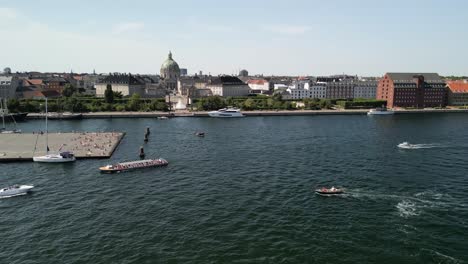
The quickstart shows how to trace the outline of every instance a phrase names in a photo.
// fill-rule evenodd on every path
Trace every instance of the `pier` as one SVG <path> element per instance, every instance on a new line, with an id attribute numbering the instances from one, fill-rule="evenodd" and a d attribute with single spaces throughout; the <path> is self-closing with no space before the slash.
<path id="1" fill-rule="evenodd" d="M 57 153 L 61 146 L 63 151 L 70 151 L 74 153 L 77 159 L 96 158 L 110 158 L 125 134 L 120 132 L 84 132 L 82 133 L 76 132 L 74 133 L 48 133 L 49 153 Z M 0 162 L 25 161 L 32 161 L 33 156 L 46 155 L 46 135 L 38 133 L 23 133 L 21 134 L 0 134 Z"/>

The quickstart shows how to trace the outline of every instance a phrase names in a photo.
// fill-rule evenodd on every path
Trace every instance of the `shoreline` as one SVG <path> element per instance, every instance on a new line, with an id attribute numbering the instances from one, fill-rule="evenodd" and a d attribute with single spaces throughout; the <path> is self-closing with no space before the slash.
<path id="1" fill-rule="evenodd" d="M 85 119 L 114 118 L 146 118 L 169 117 L 208 117 L 208 111 L 192 111 L 194 112 L 182 110 L 169 113 L 167 112 L 100 112 L 82 113 L 82 118 Z M 269 110 L 241 111 L 246 116 L 297 116 L 320 115 L 366 115 L 368 111 L 367 109 L 360 109 L 356 110 L 277 110 Z M 438 113 L 468 113 L 468 109 L 413 109 L 409 110 L 394 110 L 396 115 L 401 114 L 415 114 Z M 25 119 L 39 119 L 43 118 L 43 114 L 39 113 L 29 113 Z"/>

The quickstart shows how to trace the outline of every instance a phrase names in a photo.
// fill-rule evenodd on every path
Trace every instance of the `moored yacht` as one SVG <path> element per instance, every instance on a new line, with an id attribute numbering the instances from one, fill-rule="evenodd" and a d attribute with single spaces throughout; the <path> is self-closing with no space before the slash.
<path id="1" fill-rule="evenodd" d="M 392 110 L 390 110 L 385 107 L 379 107 L 381 108 L 377 108 L 369 110 L 367 114 L 370 115 L 390 115 L 394 114 L 394 111 Z"/>
<path id="2" fill-rule="evenodd" d="M 2 188 L 0 190 L 0 197 L 8 197 L 26 194 L 27 193 L 35 186 L 32 185 L 13 185 L 8 187 Z"/>
<path id="3" fill-rule="evenodd" d="M 33 157 L 33 161 L 36 162 L 40 162 L 57 163 L 72 162 L 76 160 L 76 158 L 73 153 L 69 152 L 60 152 L 57 154 L 47 154 L 43 156 L 37 156 Z"/>
<path id="4" fill-rule="evenodd" d="M 244 115 L 239 111 L 241 110 L 237 108 L 233 108 L 229 107 L 231 108 L 226 108 L 220 109 L 216 111 L 212 111 L 208 112 L 208 115 L 211 117 L 244 117 Z"/>
<path id="5" fill-rule="evenodd" d="M 73 153 L 65 151 L 64 152 L 60 151 L 65 144 L 62 145 L 58 151 L 58 154 L 49 154 L 48 137 L 48 122 L 47 101 L 47 97 L 45 100 L 45 117 L 46 131 L 45 135 L 46 145 L 46 155 L 42 156 L 33 156 L 33 161 L 35 162 L 52 163 L 59 163 L 72 162 L 76 160 L 76 159 Z"/>

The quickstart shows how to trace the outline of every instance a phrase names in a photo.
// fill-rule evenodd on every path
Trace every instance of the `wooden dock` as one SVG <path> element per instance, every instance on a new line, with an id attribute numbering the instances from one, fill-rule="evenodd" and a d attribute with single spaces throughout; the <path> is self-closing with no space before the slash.
<path id="1" fill-rule="evenodd" d="M 49 149 L 51 153 L 57 153 L 61 146 L 63 151 L 70 151 L 74 153 L 77 159 L 94 158 L 110 158 L 125 134 L 120 132 L 90 132 L 82 133 L 76 132 L 74 133 L 48 133 Z M 0 134 L 0 162 L 25 161 L 32 161 L 33 156 L 45 155 L 46 151 L 46 138 L 45 134 L 21 133 L 23 134 Z"/>

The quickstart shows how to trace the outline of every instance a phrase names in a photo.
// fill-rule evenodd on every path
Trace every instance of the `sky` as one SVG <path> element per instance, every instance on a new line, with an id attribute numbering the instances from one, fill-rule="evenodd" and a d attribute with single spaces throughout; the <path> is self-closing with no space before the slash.
<path id="1" fill-rule="evenodd" d="M 250 74 L 279 75 L 326 75 L 343 73 L 364 76 L 381 76 L 387 72 L 437 72 L 443 75 L 468 75 L 468 1 L 458 0 L 408 0 L 404 1 L 346 0 L 291 0 L 287 1 L 271 0 L 199 0 L 195 1 L 177 0 L 82 0 L 78 1 L 36 0 L 0 1 L 0 68 L 9 67 L 14 71 L 71 72 L 91 72 L 95 70 L 99 73 L 120 72 L 148 74 L 158 74 L 161 65 L 170 50 L 181 68 L 187 68 L 190 74 L 200 71 L 214 75 L 221 74 L 237 74 L 240 69 L 247 69 Z"/>

